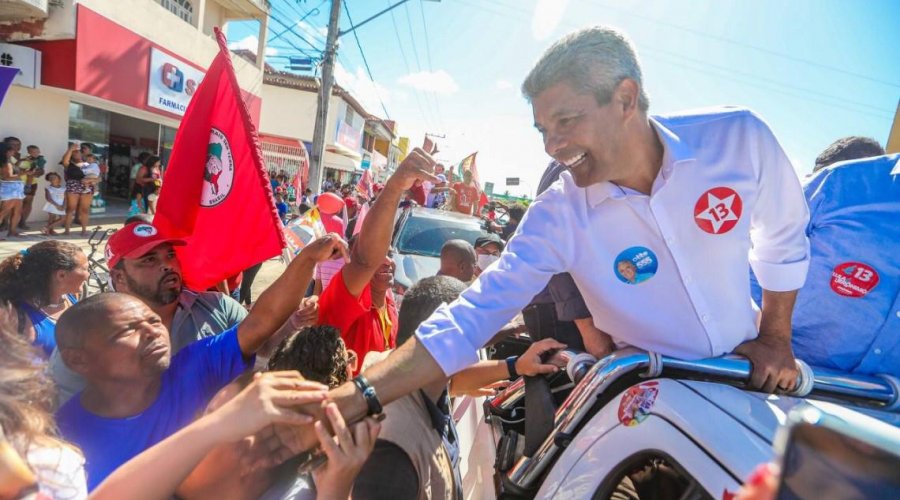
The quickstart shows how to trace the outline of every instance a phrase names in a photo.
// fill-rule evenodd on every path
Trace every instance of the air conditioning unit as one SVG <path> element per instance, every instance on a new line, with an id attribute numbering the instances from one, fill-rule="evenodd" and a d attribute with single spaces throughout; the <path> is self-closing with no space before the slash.
<path id="1" fill-rule="evenodd" d="M 48 17 L 48 0 L 0 0 L 0 21 L 11 21 L 22 20 L 32 18 L 44 18 Z"/>

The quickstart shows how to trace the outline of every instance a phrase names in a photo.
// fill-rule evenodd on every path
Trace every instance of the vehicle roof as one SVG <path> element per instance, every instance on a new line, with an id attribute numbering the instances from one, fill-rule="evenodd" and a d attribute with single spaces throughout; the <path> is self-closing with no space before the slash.
<path id="1" fill-rule="evenodd" d="M 416 207 L 409 209 L 411 217 L 449 220 L 453 220 L 463 222 L 469 222 L 475 224 L 480 224 L 480 219 L 476 217 L 452 211 L 421 207 Z"/>

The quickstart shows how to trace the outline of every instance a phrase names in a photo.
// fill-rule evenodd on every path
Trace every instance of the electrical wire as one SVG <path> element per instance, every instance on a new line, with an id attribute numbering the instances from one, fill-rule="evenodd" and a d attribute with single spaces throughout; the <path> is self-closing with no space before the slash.
<path id="1" fill-rule="evenodd" d="M 369 78 L 371 80 L 375 93 L 379 100 L 386 119 L 390 119 L 390 116 L 382 99 L 366 57 L 358 36 L 356 30 L 353 30 L 352 32 Z M 342 3 L 343 7 L 352 28 L 354 24 L 346 1 Z"/>

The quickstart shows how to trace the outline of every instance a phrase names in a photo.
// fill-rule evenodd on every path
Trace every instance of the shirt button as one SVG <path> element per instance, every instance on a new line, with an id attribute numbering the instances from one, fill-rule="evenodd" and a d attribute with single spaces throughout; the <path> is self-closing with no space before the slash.
<path id="1" fill-rule="evenodd" d="M 709 316 L 705 314 L 701 316 L 701 318 L 702 322 L 707 323 L 709 320 Z"/>
<path id="2" fill-rule="evenodd" d="M 665 238 L 665 242 L 669 245 L 671 245 L 674 243 L 674 239 L 672 237 L 669 237 Z"/>
<path id="3" fill-rule="evenodd" d="M 883 351 L 879 348 L 876 348 L 875 347 L 874 352 L 876 355 L 880 355 L 882 352 Z"/>
<path id="4" fill-rule="evenodd" d="M 690 276 L 688 275 L 686 275 L 683 280 L 685 284 L 689 284 L 692 280 Z"/>

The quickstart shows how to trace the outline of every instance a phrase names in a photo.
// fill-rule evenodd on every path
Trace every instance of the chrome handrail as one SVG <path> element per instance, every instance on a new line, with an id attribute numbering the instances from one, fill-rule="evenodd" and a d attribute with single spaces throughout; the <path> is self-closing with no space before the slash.
<path id="1" fill-rule="evenodd" d="M 571 439 L 581 423 L 589 413 L 594 403 L 601 394 L 624 375 L 646 369 L 641 375 L 647 378 L 663 377 L 729 383 L 744 385 L 748 382 L 752 366 L 745 358 L 730 355 L 722 357 L 691 361 L 686 361 L 632 349 L 624 349 L 602 359 L 595 363 L 556 412 L 554 429 L 532 457 L 521 457 L 507 473 L 507 478 L 511 484 L 526 491 L 532 488 L 562 448 L 562 441 Z M 811 369 L 803 363 L 798 363 L 801 369 L 795 394 L 785 394 L 801 397 L 811 394 L 851 400 L 890 411 L 897 411 L 900 406 L 900 385 L 896 378 L 876 376 L 851 375 L 820 368 Z"/>

